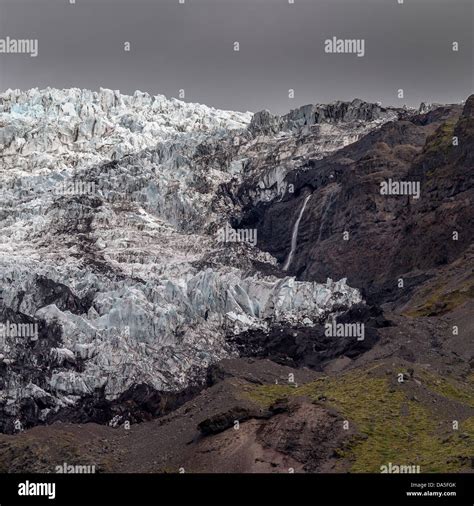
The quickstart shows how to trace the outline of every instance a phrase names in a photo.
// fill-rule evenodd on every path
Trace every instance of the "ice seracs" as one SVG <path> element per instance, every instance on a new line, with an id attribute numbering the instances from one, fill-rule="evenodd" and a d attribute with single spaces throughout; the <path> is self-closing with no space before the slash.
<path id="1" fill-rule="evenodd" d="M 0 96 L 0 198 L 0 316 L 5 320 L 39 324 L 39 337 L 33 344 L 9 336 L 0 349 L 2 377 L 0 400 L 0 427 L 25 415 L 25 405 L 42 422 L 55 411 L 99 390 L 112 400 L 136 383 L 146 383 L 159 390 L 177 390 L 204 378 L 204 370 L 214 362 L 237 353 L 227 336 L 255 328 L 265 332 L 275 324 L 311 326 L 330 313 L 362 301 L 359 292 L 342 281 L 321 283 L 301 282 L 292 277 L 270 274 L 279 268 L 275 259 L 258 248 L 258 234 L 253 234 L 254 241 L 222 241 L 218 231 L 227 228 L 244 207 L 264 199 L 273 199 L 290 190 L 287 175 L 306 157 L 320 157 L 344 146 L 344 142 L 378 127 L 397 113 L 359 102 L 306 107 L 282 117 L 225 111 L 138 92 L 129 97 L 112 90 L 9 90 Z"/>

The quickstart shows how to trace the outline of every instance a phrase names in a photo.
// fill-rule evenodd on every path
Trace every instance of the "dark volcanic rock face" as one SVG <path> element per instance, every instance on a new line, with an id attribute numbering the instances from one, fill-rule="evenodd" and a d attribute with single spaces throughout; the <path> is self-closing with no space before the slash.
<path id="1" fill-rule="evenodd" d="M 54 303 L 61 311 L 69 311 L 74 314 L 81 314 L 87 312 L 90 308 L 93 297 L 93 293 L 85 297 L 80 298 L 75 295 L 68 286 L 54 281 L 43 276 L 38 276 L 37 281 L 37 289 L 34 293 L 35 298 L 34 303 L 36 307 L 43 307 Z"/>
<path id="2" fill-rule="evenodd" d="M 20 394 L 13 404 L 4 398 L 0 399 L 0 432 L 12 433 L 19 429 L 15 427 L 15 421 L 21 420 L 21 428 L 27 428 L 33 426 L 55 405 L 56 401 L 46 390 L 50 374 L 56 365 L 54 355 L 50 352 L 60 345 L 62 333 L 60 326 L 54 323 L 47 323 L 1 305 L 0 310 L 1 322 L 16 325 L 19 330 L 21 325 L 30 327 L 34 332 L 10 336 L 0 335 L 0 349 L 5 353 L 11 349 L 15 350 L 15 354 L 9 354 L 10 358 L 5 360 L 2 352 L 0 356 L 0 390 L 6 389 L 7 386 L 15 385 Z M 21 342 L 23 346 L 15 346 L 15 342 Z"/>
<path id="3" fill-rule="evenodd" d="M 461 255 L 474 240 L 474 214 L 472 206 L 474 199 L 474 116 L 473 112 L 474 96 L 470 96 L 458 121 L 452 119 L 442 123 L 427 140 L 420 155 L 410 168 L 407 179 L 420 181 L 422 193 L 419 203 L 406 218 L 392 270 L 393 274 L 410 270 L 423 270 L 450 263 Z M 453 146 L 453 138 L 457 144 Z"/>
<path id="4" fill-rule="evenodd" d="M 83 397 L 78 403 L 70 407 L 65 407 L 47 417 L 46 423 L 64 422 L 75 423 L 91 423 L 106 424 L 114 427 L 122 425 L 126 422 L 133 423 L 138 423 L 162 416 L 174 410 L 191 399 L 201 390 L 204 386 L 192 386 L 177 392 L 160 392 L 146 384 L 136 384 L 120 395 L 117 399 L 111 400 L 106 399 L 103 391 L 99 390 L 88 396 Z"/>
<path id="5" fill-rule="evenodd" d="M 467 248 L 474 235 L 472 203 L 474 196 L 473 178 L 469 176 L 474 166 L 472 153 L 474 144 L 472 106 L 474 97 L 470 97 L 463 109 L 458 106 L 445 106 L 427 113 L 388 123 L 354 143 L 321 160 L 308 160 L 297 170 L 288 175 L 288 182 L 295 186 L 294 194 L 249 210 L 241 223 L 242 227 L 257 226 L 261 246 L 283 262 L 288 255 L 293 227 L 306 195 L 312 193 L 299 226 L 297 250 L 288 272 L 306 280 L 347 277 L 349 284 L 362 288 L 365 294 L 378 294 L 378 298 L 393 298 L 399 277 L 412 277 L 417 270 L 431 268 L 454 260 Z M 390 181 L 419 183 L 419 199 L 414 195 L 381 195 L 381 183 Z M 458 231 L 460 240 L 453 240 L 453 231 Z"/>
<path id="6" fill-rule="evenodd" d="M 332 325 L 324 322 L 311 327 L 302 327 L 294 328 L 282 326 L 275 326 L 267 333 L 256 331 L 249 331 L 233 338 L 242 356 L 253 356 L 261 358 L 267 358 L 277 363 L 291 367 L 307 367 L 317 370 L 322 370 L 323 366 L 333 359 L 344 356 L 352 359 L 371 349 L 380 338 L 378 329 L 389 325 L 380 309 L 360 304 L 336 317 L 337 324 L 361 325 L 364 330 L 363 335 L 339 335 L 326 325 Z"/>

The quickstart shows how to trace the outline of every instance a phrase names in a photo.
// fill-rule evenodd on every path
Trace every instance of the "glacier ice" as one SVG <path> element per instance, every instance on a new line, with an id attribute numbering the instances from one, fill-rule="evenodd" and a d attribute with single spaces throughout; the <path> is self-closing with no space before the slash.
<path id="1" fill-rule="evenodd" d="M 30 358 L 31 367 L 20 367 L 29 343 L 13 338 L 2 343 L 0 361 L 6 368 L 0 401 L 14 417 L 16 405 L 26 397 L 49 399 L 41 415 L 75 402 L 81 397 L 102 388 L 108 399 L 114 399 L 135 383 L 147 383 L 159 390 L 179 390 L 196 379 L 208 365 L 236 353 L 226 337 L 255 328 L 264 332 L 276 323 L 311 326 L 326 315 L 361 301 L 361 294 L 344 280 L 320 283 L 300 282 L 293 277 L 264 275 L 253 266 L 256 261 L 276 268 L 276 259 L 251 244 L 218 242 L 217 232 L 250 203 L 277 198 L 287 191 L 286 177 L 303 157 L 320 158 L 395 117 L 394 111 L 374 110 L 363 104 L 304 109 L 283 117 L 226 111 L 137 92 L 131 97 L 104 88 L 97 92 L 75 89 L 62 90 L 9 90 L 0 95 L 0 188 L 1 202 L 0 235 L 0 283 L 2 308 L 60 328 L 60 341 Z"/>

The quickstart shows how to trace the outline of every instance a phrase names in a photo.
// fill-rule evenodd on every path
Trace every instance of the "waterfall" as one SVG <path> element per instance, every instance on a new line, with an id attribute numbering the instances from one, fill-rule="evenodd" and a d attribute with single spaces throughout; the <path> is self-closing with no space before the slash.
<path id="1" fill-rule="evenodd" d="M 296 249 L 297 243 L 297 238 L 299 226 L 301 220 L 306 206 L 312 194 L 309 194 L 305 199 L 297 219 L 294 225 L 292 235 L 290 252 L 283 267 L 284 271 L 288 270 L 293 258 Z"/>

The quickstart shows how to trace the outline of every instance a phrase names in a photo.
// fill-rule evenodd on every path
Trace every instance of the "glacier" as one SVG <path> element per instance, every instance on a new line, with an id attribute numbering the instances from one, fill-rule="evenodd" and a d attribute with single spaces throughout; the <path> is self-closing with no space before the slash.
<path id="1" fill-rule="evenodd" d="M 399 116 L 399 111 L 357 101 L 299 108 L 282 117 L 264 111 L 256 114 L 227 111 L 138 92 L 130 97 L 105 88 L 99 91 L 46 89 L 8 90 L 0 95 L 0 280 L 2 317 L 41 323 L 45 329 L 39 342 L 7 337 L 0 350 L 0 406 L 11 419 L 20 418 L 22 401 L 34 399 L 39 423 L 52 413 L 100 389 L 107 399 L 114 399 L 135 383 L 146 383 L 160 391 L 176 391 L 202 379 L 207 366 L 238 353 L 227 338 L 254 328 L 267 332 L 275 324 L 308 326 L 362 301 L 359 291 L 348 286 L 345 279 L 323 283 L 303 282 L 285 274 L 272 256 L 250 243 L 221 243 L 218 233 L 248 206 L 278 198 L 290 190 L 287 177 L 303 157 L 319 159 Z"/>

